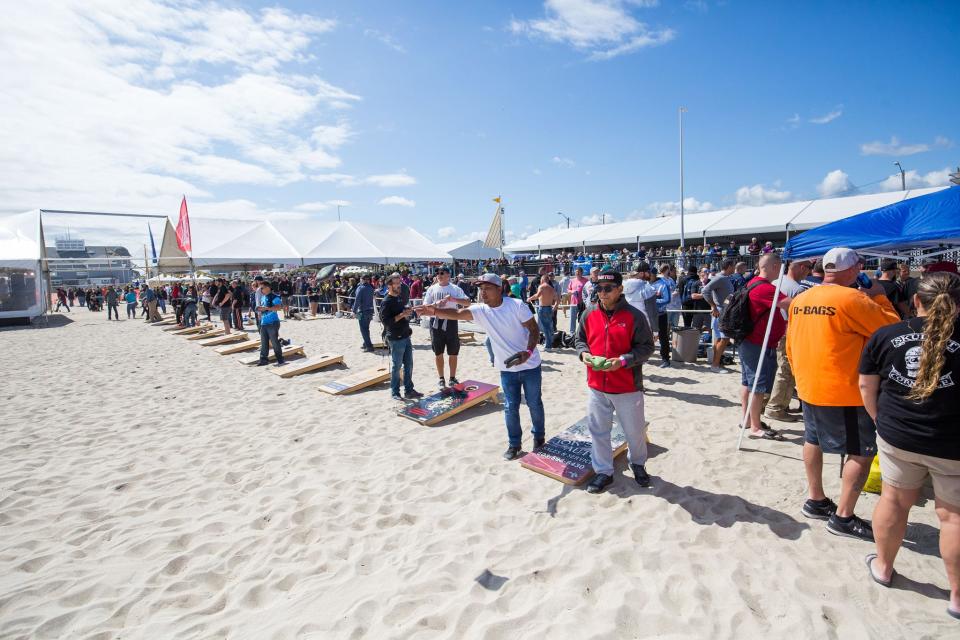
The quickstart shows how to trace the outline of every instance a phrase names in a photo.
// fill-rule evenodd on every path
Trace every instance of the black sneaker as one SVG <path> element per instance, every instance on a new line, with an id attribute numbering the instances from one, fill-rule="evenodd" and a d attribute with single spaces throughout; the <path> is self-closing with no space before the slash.
<path id="1" fill-rule="evenodd" d="M 459 380 L 456 377 L 452 376 L 449 379 L 449 386 L 453 387 L 454 386 L 460 384 Z"/>
<path id="2" fill-rule="evenodd" d="M 659 366 L 659 368 L 670 368 L 671 366 L 671 362 L 669 361 L 663 361 Z"/>
<path id="3" fill-rule="evenodd" d="M 836 535 L 874 542 L 874 534 L 870 523 L 854 515 L 845 522 L 835 514 L 829 518 L 826 528 L 829 532 Z"/>
<path id="4" fill-rule="evenodd" d="M 510 446 L 503 454 L 503 458 L 508 461 L 513 460 L 520 456 L 521 451 L 521 447 L 516 447 Z"/>
<path id="5" fill-rule="evenodd" d="M 587 486 L 587 492 L 590 493 L 595 494 L 603 492 L 613 481 L 613 477 L 605 474 L 596 474 L 596 475 Z"/>
<path id="6" fill-rule="evenodd" d="M 404 398 L 408 400 L 415 399 L 423 398 L 423 394 L 415 390 L 411 390 L 404 394 Z"/>
<path id="7" fill-rule="evenodd" d="M 837 506 L 832 500 L 826 498 L 822 501 L 816 501 L 809 499 L 805 502 L 802 508 L 802 514 L 808 518 L 823 520 L 829 520 L 836 512 Z"/>
<path id="8" fill-rule="evenodd" d="M 392 395 L 391 393 L 391 398 L 396 401 L 403 401 L 403 397 L 398 393 L 393 393 Z"/>
<path id="9" fill-rule="evenodd" d="M 257 366 L 267 366 L 269 363 L 269 361 L 267 360 L 260 360 L 257 364 Z"/>
<path id="10" fill-rule="evenodd" d="M 650 487 L 650 476 L 646 471 L 644 465 L 638 464 L 630 464 L 637 484 L 642 487 Z"/>
<path id="11" fill-rule="evenodd" d="M 545 444 L 545 437 L 534 437 L 533 442 L 533 449 L 536 450 L 544 446 Z"/>

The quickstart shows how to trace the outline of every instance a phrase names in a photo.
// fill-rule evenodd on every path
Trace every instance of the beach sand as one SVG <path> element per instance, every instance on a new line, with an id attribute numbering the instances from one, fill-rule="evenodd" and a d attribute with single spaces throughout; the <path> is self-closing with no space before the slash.
<path id="1" fill-rule="evenodd" d="M 829 535 L 822 522 L 806 520 L 799 512 L 805 496 L 800 425 L 785 425 L 787 443 L 744 441 L 745 450 L 735 453 L 739 375 L 715 376 L 703 365 L 645 369 L 653 487 L 642 491 L 619 461 L 616 481 L 606 495 L 590 495 L 500 459 L 507 442 L 500 406 L 483 404 L 433 428 L 398 417 L 386 384 L 340 398 L 317 391 L 322 382 L 384 362 L 381 356 L 361 353 L 357 324 L 347 319 L 284 322 L 281 333 L 311 353 L 343 353 L 346 365 L 286 380 L 235 361 L 245 355 L 225 356 L 140 321 L 109 322 L 81 307 L 41 328 L 0 330 L 3 411 L 0 415 L 0 638 L 232 638 L 560 638 L 957 638 L 958 624 L 946 616 L 946 577 L 940 560 L 932 499 L 914 508 L 894 590 L 871 583 L 862 559 L 874 546 Z M 583 416 L 586 402 L 585 372 L 570 351 L 545 355 L 543 390 L 549 437 Z M 482 343 L 462 347 L 460 377 L 499 383 Z M 433 392 L 436 376 L 424 329 L 416 327 L 415 378 L 419 390 Z M 838 496 L 838 456 L 827 456 L 827 495 Z M 857 512 L 869 519 L 877 497 L 864 495 Z M 530 448 L 529 416 L 523 407 L 524 445 Z"/>

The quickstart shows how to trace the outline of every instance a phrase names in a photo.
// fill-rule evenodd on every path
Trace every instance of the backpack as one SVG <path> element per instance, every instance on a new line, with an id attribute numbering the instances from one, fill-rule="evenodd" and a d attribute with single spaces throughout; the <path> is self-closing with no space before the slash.
<path id="1" fill-rule="evenodd" d="M 719 324 L 721 332 L 736 343 L 742 342 L 754 329 L 754 322 L 750 314 L 749 292 L 764 282 L 756 282 L 737 291 L 731 295 L 719 319 Z"/>

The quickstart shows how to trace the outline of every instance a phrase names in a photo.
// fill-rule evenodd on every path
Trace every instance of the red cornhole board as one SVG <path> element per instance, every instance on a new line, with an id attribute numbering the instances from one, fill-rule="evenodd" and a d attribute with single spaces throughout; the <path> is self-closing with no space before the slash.
<path id="1" fill-rule="evenodd" d="M 591 463 L 592 443 L 586 417 L 550 439 L 537 451 L 526 454 L 521 460 L 522 466 L 567 484 L 579 485 L 589 480 L 595 473 Z M 619 424 L 615 416 L 611 435 L 614 459 L 628 449 L 623 431 Z"/>

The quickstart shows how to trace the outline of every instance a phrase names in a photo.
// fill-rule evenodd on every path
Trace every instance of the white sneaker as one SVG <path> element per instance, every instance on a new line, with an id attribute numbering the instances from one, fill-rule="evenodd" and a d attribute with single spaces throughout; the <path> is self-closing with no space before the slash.
<path id="1" fill-rule="evenodd" d="M 711 366 L 710 369 L 711 372 L 716 373 L 728 374 L 732 372 L 729 370 L 723 367 L 715 367 Z"/>

